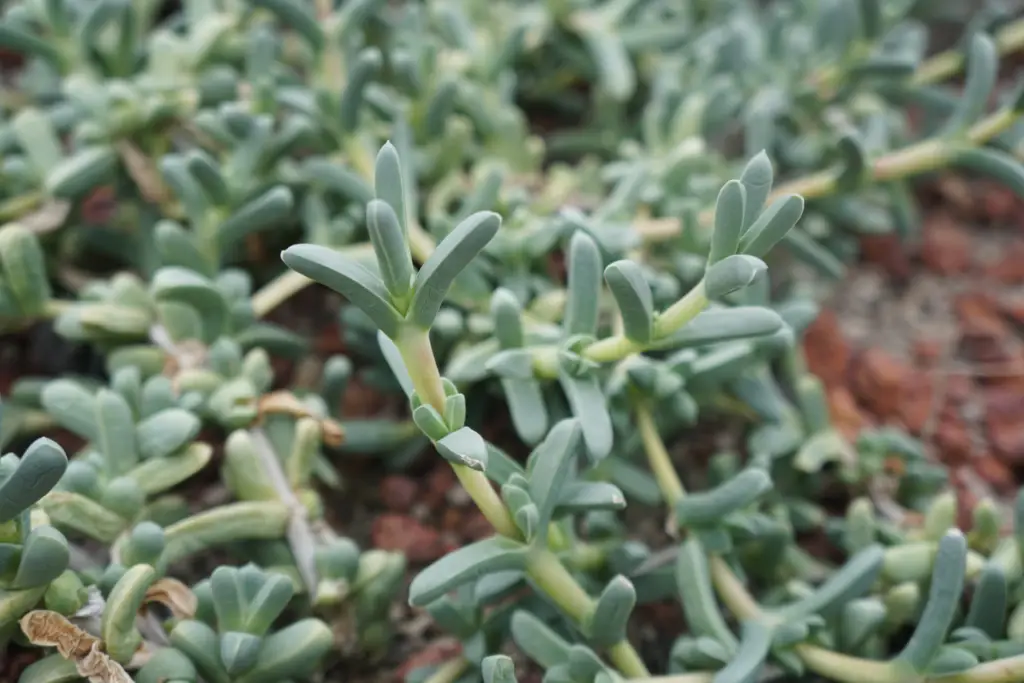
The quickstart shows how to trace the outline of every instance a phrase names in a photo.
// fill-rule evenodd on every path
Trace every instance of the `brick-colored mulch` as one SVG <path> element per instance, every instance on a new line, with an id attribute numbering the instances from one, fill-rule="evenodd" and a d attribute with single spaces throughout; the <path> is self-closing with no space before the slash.
<path id="1" fill-rule="evenodd" d="M 917 243 L 903 244 L 891 236 L 863 238 L 863 263 L 853 270 L 805 336 L 805 350 L 810 368 L 826 382 L 833 417 L 849 438 L 867 425 L 901 425 L 927 444 L 935 457 L 950 467 L 964 498 L 965 513 L 980 496 L 1010 497 L 1024 480 L 1024 204 L 1003 188 L 947 178 L 939 183 L 939 201 L 930 202 Z"/>

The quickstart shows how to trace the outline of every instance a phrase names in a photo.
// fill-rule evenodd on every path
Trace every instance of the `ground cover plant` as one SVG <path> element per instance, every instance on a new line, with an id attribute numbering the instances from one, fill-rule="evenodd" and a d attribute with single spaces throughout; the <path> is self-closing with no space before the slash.
<path id="1" fill-rule="evenodd" d="M 847 271 L 921 247 L 926 265 L 949 280 L 968 271 L 970 239 L 953 227 L 933 227 L 936 177 L 947 197 L 982 185 L 1019 231 L 1024 185 L 1024 86 L 1012 66 L 1024 43 L 1024 17 L 1013 4 L 860 0 L 383 1 L 379 0 L 23 0 L 4 3 L 0 29 L 0 334 L 0 677 L 23 683 L 286 683 L 403 679 L 411 683 L 614 683 L 621 680 L 703 683 L 771 681 L 1008 683 L 1024 680 L 1024 496 L 1016 495 L 1013 471 L 993 456 L 950 463 L 952 416 L 903 410 L 911 377 L 874 357 L 856 376 L 879 418 L 871 422 L 835 388 L 837 352 L 821 351 L 831 293 L 856 281 Z M 1024 458 L 1024 440 L 992 427 L 992 449 Z M 975 312 L 974 341 L 1004 334 L 995 321 Z M 1003 405 L 1021 407 L 1024 386 L 1002 384 Z M 1003 280 L 1024 281 L 1011 249 Z"/>

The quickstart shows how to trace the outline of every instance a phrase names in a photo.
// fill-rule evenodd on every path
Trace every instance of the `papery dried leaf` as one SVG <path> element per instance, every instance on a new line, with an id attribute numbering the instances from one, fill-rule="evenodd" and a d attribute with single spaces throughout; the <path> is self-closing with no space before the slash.
<path id="1" fill-rule="evenodd" d="M 197 598 L 188 586 L 176 579 L 164 577 L 155 582 L 146 592 L 144 599 L 144 604 L 154 602 L 162 604 L 169 609 L 175 618 L 182 619 L 190 619 L 195 616 L 198 605 Z"/>
<path id="2" fill-rule="evenodd" d="M 340 446 L 344 440 L 344 431 L 340 423 L 332 419 L 328 418 L 321 421 L 322 435 L 323 442 L 327 445 L 333 447 Z"/>
<path id="3" fill-rule="evenodd" d="M 94 645 L 98 645 L 100 640 L 80 629 L 59 613 L 46 610 L 33 610 L 20 619 L 21 629 L 32 644 L 45 647 L 54 647 L 66 659 L 78 660 L 86 656 Z"/>
<path id="4" fill-rule="evenodd" d="M 76 662 L 76 667 L 79 674 L 84 677 L 91 683 L 134 683 L 132 679 L 121 665 L 99 649 L 98 641 L 92 647 L 86 656 Z"/>
<path id="5" fill-rule="evenodd" d="M 91 683 L 134 683 L 122 666 L 101 650 L 101 640 L 80 629 L 59 613 L 46 610 L 35 610 L 25 615 L 20 621 L 21 629 L 32 644 L 45 647 L 55 647 L 61 656 L 75 663 L 77 672 Z"/>
<path id="6" fill-rule="evenodd" d="M 177 343 L 153 338 L 156 343 L 168 353 L 162 372 L 165 377 L 171 378 L 177 391 L 177 377 L 181 372 L 204 367 L 207 361 L 208 349 L 204 344 L 195 340 L 185 340 Z"/>
<path id="7" fill-rule="evenodd" d="M 323 442 L 330 446 L 337 446 L 341 444 L 344 438 L 344 430 L 338 422 L 330 418 L 320 418 L 312 413 L 308 407 L 295 395 L 287 391 L 275 391 L 267 394 L 260 398 L 258 408 L 261 420 L 266 414 L 281 414 L 290 416 L 295 418 L 308 417 L 318 420 L 321 426 Z"/>
<path id="8" fill-rule="evenodd" d="M 152 203 L 160 205 L 170 201 L 171 195 L 158 170 L 154 161 L 147 156 L 135 146 L 125 141 L 119 141 L 116 146 L 120 156 L 129 174 L 135 182 L 144 198 Z"/>
<path id="9" fill-rule="evenodd" d="M 38 235 L 46 234 L 52 232 L 63 225 L 71 209 L 71 203 L 63 200 L 51 200 L 44 204 L 38 209 L 18 218 L 18 223 L 30 231 Z"/>

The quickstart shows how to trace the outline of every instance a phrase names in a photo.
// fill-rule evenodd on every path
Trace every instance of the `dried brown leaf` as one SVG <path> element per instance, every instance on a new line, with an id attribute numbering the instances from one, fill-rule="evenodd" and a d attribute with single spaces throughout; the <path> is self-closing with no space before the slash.
<path id="1" fill-rule="evenodd" d="M 171 201 L 171 195 L 158 170 L 153 160 L 131 143 L 121 140 L 117 145 L 118 152 L 129 174 L 135 182 L 144 198 L 155 204 L 161 205 Z"/>
<path id="2" fill-rule="evenodd" d="M 340 445 L 344 439 L 344 432 L 341 424 L 330 418 L 322 419 L 312 413 L 306 405 L 297 397 L 289 391 L 277 391 L 266 394 L 260 398 L 258 406 L 260 418 L 268 414 L 279 414 L 288 415 L 295 418 L 308 417 L 318 420 L 321 426 L 322 438 L 325 444 L 332 447 Z"/>
<path id="3" fill-rule="evenodd" d="M 121 665 L 99 649 L 99 643 L 95 643 L 85 657 L 76 662 L 76 668 L 79 674 L 87 679 L 91 683 L 135 683 Z"/>
<path id="4" fill-rule="evenodd" d="M 44 647 L 55 647 L 61 656 L 75 663 L 78 673 L 92 683 L 134 683 L 122 666 L 101 649 L 101 641 L 76 626 L 63 616 L 56 612 L 45 610 L 35 610 L 25 615 L 20 621 L 21 629 L 32 644 Z"/>
<path id="5" fill-rule="evenodd" d="M 81 630 L 58 612 L 44 610 L 36 610 L 28 613 L 20 621 L 20 625 L 27 638 L 35 645 L 46 647 L 56 647 L 63 658 L 76 660 L 85 656 L 95 644 L 100 643 L 99 639 Z"/>
<path id="6" fill-rule="evenodd" d="M 17 222 L 38 235 L 50 233 L 63 225 L 71 209 L 71 203 L 60 200 L 50 200 L 34 211 L 19 218 Z"/>
<path id="7" fill-rule="evenodd" d="M 190 619 L 194 617 L 198 606 L 198 602 L 196 597 L 189 587 L 176 579 L 164 577 L 155 582 L 147 591 L 144 599 L 144 603 L 156 602 L 162 604 L 169 609 L 176 619 Z"/>

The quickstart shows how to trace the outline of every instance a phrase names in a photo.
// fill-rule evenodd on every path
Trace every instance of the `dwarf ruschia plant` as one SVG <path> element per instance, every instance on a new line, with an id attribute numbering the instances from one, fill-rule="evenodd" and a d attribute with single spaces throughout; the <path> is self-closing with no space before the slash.
<path id="1" fill-rule="evenodd" d="M 807 369 L 802 336 L 871 233 L 919 242 L 923 219 L 915 183 L 941 171 L 993 180 L 1024 198 L 1024 90 L 1000 78 L 1000 59 L 1024 49 L 1024 21 L 1004 2 L 958 13 L 959 39 L 940 51 L 933 30 L 955 3 L 863 0 L 525 2 L 332 0 L 12 0 L 0 15 L 0 61 L 11 68 L 0 101 L 0 337 L 48 367 L 1 359 L 0 480 L 0 678 L 17 662 L 18 683 L 264 683 L 350 680 L 359 670 L 391 670 L 426 638 L 448 637 L 460 645 L 446 660 L 405 669 L 407 683 L 516 683 L 511 646 L 550 683 L 736 683 L 810 677 L 837 683 L 1009 683 L 1024 679 L 1024 503 L 984 498 L 965 511 L 927 445 L 894 426 L 845 431 L 833 422 L 825 383 Z M 418 491 L 450 470 L 459 486 L 434 501 L 390 500 L 388 517 L 376 517 L 375 477 L 385 470 Z M 644 607 L 676 603 L 686 624 L 652 641 Z M 446 534 L 422 554 L 414 538 L 441 508 Z M 709 418 L 727 418 L 709 458 L 677 452 L 718 428 Z M 467 515 L 478 513 L 489 529 L 470 533 Z"/>

